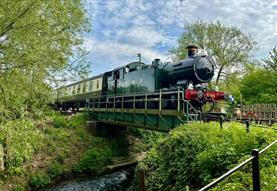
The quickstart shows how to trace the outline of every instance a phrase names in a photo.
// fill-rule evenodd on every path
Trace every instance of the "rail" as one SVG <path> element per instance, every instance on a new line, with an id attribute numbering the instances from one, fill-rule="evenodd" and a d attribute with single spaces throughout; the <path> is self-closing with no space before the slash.
<path id="1" fill-rule="evenodd" d="M 259 156 L 265 152 L 267 150 L 277 143 L 277 139 L 260 151 L 256 150 L 258 149 L 253 149 L 251 153 L 252 155 L 253 156 L 249 158 L 235 167 L 224 174 L 218 178 L 207 185 L 201 188 L 199 191 L 205 191 L 210 189 L 217 185 L 218 183 L 222 181 L 227 177 L 231 175 L 238 170 L 247 164 L 251 161 L 252 161 L 252 175 L 253 191 L 259 191 L 261 190 L 260 181 L 259 162 Z"/>

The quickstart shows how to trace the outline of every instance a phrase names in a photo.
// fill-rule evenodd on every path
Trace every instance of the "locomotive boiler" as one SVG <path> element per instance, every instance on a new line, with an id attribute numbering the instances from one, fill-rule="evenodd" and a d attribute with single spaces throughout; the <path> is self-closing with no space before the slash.
<path id="1" fill-rule="evenodd" d="M 214 64 L 212 59 L 211 59 L 207 56 L 197 56 L 197 57 L 193 55 L 194 56 L 191 56 L 187 59 L 165 65 L 163 68 L 166 71 L 168 80 L 163 79 L 166 85 L 166 82 L 170 82 L 172 85 L 177 84 L 183 82 L 189 82 L 189 81 L 195 84 L 210 82 L 212 78 L 214 75 Z"/>

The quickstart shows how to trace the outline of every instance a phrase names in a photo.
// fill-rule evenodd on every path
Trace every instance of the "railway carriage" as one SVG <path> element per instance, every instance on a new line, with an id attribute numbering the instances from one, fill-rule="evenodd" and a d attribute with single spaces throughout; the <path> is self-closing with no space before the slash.
<path id="1" fill-rule="evenodd" d="M 101 96 L 102 94 L 103 75 L 99 75 L 74 83 L 73 83 L 64 87 L 62 87 L 58 89 L 53 92 L 54 100 L 54 101 L 58 108 L 68 109 L 69 108 L 78 108 L 83 107 L 87 104 L 86 103 L 87 100 L 97 96 Z"/>

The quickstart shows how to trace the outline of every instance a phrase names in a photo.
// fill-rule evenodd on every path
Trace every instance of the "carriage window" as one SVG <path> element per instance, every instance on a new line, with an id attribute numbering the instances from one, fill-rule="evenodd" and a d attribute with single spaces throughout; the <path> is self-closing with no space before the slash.
<path id="1" fill-rule="evenodd" d="M 93 81 L 89 81 L 89 91 L 91 92 L 93 89 Z"/>
<path id="2" fill-rule="evenodd" d="M 87 82 L 83 83 L 83 92 L 84 94 L 87 90 L 87 83 L 85 83 Z"/>
<path id="3" fill-rule="evenodd" d="M 71 93 L 71 87 L 68 87 L 67 90 L 67 94 L 70 95 Z"/>
<path id="4" fill-rule="evenodd" d="M 79 94 L 81 89 L 80 83 L 79 85 L 78 83 L 77 90 L 77 94 Z"/>
<path id="5" fill-rule="evenodd" d="M 74 96 L 75 92 L 75 86 L 73 86 L 73 90 L 72 93 Z"/>
<path id="6" fill-rule="evenodd" d="M 83 84 L 80 84 L 80 93 L 84 93 L 82 92 L 83 90 Z"/>
<path id="7" fill-rule="evenodd" d="M 61 96 L 61 90 L 60 89 L 56 92 L 58 92 L 58 96 Z"/>

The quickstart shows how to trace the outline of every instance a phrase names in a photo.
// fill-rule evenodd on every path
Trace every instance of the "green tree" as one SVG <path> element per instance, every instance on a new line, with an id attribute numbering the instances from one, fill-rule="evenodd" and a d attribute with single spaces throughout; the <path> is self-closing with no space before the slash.
<path id="1" fill-rule="evenodd" d="M 265 67 L 270 69 L 277 70 L 277 49 L 275 46 L 269 54 L 271 55 L 267 58 L 263 59 L 264 64 L 265 62 Z"/>
<path id="2" fill-rule="evenodd" d="M 226 77 L 225 80 L 219 83 L 220 90 L 225 92 L 230 93 L 234 96 L 236 101 L 238 101 L 240 97 L 240 87 L 237 85 L 240 84 L 241 79 L 241 75 L 237 72 L 234 72 Z"/>
<path id="3" fill-rule="evenodd" d="M 277 103 L 277 72 L 272 70 L 269 71 L 265 69 L 255 68 L 251 68 L 253 69 L 249 70 L 242 80 L 240 86 L 240 90 L 243 96 L 243 100 L 248 104 L 259 103 Z"/>
<path id="4" fill-rule="evenodd" d="M 26 0 L 22 1 L 10 0 L 2 0 L 0 3 L 0 94 L 0 115 L 4 115 L 22 112 L 20 110 L 30 109 L 35 106 L 40 107 L 49 94 L 50 88 L 48 84 L 55 80 L 55 75 L 60 72 L 68 73 L 72 68 L 84 68 L 72 61 L 76 55 L 85 55 L 79 46 L 82 42 L 80 34 L 88 30 L 89 26 L 82 0 L 51 0 L 47 1 L 41 0 Z"/>
<path id="5" fill-rule="evenodd" d="M 222 77 L 228 76 L 232 72 L 231 68 L 237 71 L 241 71 L 242 68 L 248 60 L 252 52 L 255 48 L 256 42 L 251 38 L 249 34 L 243 32 L 237 28 L 233 26 L 226 26 L 218 21 L 216 22 L 206 23 L 202 21 L 198 21 L 191 24 L 185 24 L 185 31 L 178 40 L 177 47 L 169 51 L 178 59 L 182 59 L 186 58 L 187 54 L 186 47 L 190 44 L 197 44 L 200 48 L 208 50 L 210 54 L 216 61 L 218 72 L 216 78 L 216 86 Z"/>

